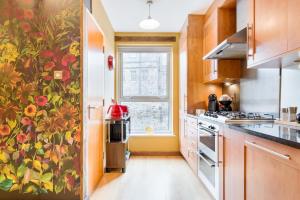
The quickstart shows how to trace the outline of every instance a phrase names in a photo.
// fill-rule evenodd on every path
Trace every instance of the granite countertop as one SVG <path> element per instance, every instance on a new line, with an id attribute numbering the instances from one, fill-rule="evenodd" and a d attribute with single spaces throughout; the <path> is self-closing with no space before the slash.
<path id="1" fill-rule="evenodd" d="M 228 126 L 233 129 L 239 131 L 252 135 L 260 137 L 280 143 L 285 145 L 299 149 L 300 149 L 300 129 L 296 129 L 296 128 L 273 123 L 252 123 L 250 124 L 229 124 Z"/>

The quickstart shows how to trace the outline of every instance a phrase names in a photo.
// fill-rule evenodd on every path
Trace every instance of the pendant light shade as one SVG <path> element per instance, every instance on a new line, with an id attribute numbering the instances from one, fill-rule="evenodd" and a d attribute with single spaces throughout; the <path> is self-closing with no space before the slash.
<path id="1" fill-rule="evenodd" d="M 141 21 L 139 25 L 140 27 L 141 28 L 147 30 L 152 30 L 157 29 L 160 25 L 160 23 L 156 20 L 151 17 L 151 6 L 153 3 L 153 1 L 152 0 L 148 0 L 147 3 L 149 6 L 149 14 L 148 18 Z"/>

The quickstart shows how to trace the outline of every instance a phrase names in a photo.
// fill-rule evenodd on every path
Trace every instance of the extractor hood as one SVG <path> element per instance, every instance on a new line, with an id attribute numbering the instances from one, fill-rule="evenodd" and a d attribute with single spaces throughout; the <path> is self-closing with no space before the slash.
<path id="1" fill-rule="evenodd" d="M 247 28 L 244 28 L 226 39 L 215 48 L 202 58 L 204 59 L 202 60 L 213 59 L 242 59 L 246 58 L 247 48 Z"/>

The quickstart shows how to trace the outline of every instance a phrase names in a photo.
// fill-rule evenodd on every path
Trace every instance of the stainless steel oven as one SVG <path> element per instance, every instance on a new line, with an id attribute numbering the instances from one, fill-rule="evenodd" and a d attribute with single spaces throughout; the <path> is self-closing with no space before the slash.
<path id="1" fill-rule="evenodd" d="M 201 180 L 216 199 L 219 199 L 219 192 L 220 194 L 219 186 L 220 180 L 219 165 L 220 158 L 219 153 L 219 141 L 220 137 L 219 134 L 220 126 L 217 124 L 209 122 L 203 120 L 199 120 L 198 129 L 198 153 L 197 151 L 198 157 L 198 175 Z"/>

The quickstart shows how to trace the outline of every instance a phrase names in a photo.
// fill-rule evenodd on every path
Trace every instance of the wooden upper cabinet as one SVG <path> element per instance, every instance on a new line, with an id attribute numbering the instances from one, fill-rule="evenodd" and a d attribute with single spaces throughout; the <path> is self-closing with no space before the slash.
<path id="1" fill-rule="evenodd" d="M 212 92 L 217 94 L 217 95 L 221 94 L 221 87 L 218 86 L 214 87 L 210 87 L 204 84 L 203 75 L 204 70 L 203 69 L 204 62 L 203 62 L 202 58 L 204 54 L 203 51 L 204 41 L 203 37 L 204 29 L 204 15 L 189 15 L 186 22 L 183 27 L 181 31 L 180 42 L 180 81 L 180 112 L 185 113 L 194 114 L 196 109 L 200 108 L 207 109 L 208 99 L 207 100 L 208 95 Z"/>
<path id="2" fill-rule="evenodd" d="M 288 1 L 286 0 L 279 1 L 275 0 L 250 0 L 249 7 L 249 25 L 250 29 L 248 29 L 249 45 L 250 50 L 248 53 L 248 66 L 250 67 L 254 65 L 266 62 L 270 60 L 275 57 L 287 52 L 288 42 L 287 40 L 288 36 Z M 295 11 L 298 15 L 297 11 Z"/>
<path id="3" fill-rule="evenodd" d="M 203 31 L 204 43 L 203 47 L 204 51 L 204 55 L 208 53 L 216 47 L 220 43 L 229 36 L 236 32 L 236 12 L 234 8 L 216 8 L 213 12 L 212 11 L 206 19 Z M 239 79 L 241 74 L 241 64 L 239 60 L 205 60 L 204 63 L 203 74 L 203 78 L 205 83 L 220 83 L 227 79 Z"/>
<path id="4" fill-rule="evenodd" d="M 288 49 L 289 51 L 294 50 L 300 48 L 300 33 L 299 35 L 300 25 L 299 21 L 300 17 L 300 11 L 299 13 L 300 7 L 300 0 L 288 0 Z"/>
<path id="5" fill-rule="evenodd" d="M 218 42 L 218 28 L 217 19 L 218 15 L 217 11 L 216 11 L 212 13 L 210 17 L 206 20 L 203 31 L 204 43 L 204 55 L 210 52 L 213 48 L 217 46 Z M 203 76 L 204 82 L 208 82 L 214 79 L 215 71 L 214 61 L 212 60 L 206 60 L 204 61 Z"/>

